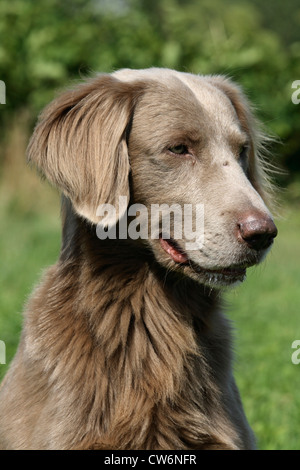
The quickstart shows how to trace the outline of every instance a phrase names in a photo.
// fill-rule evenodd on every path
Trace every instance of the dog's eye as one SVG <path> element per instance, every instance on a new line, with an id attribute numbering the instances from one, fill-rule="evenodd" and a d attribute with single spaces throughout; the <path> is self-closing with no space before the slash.
<path id="1" fill-rule="evenodd" d="M 244 145 L 242 145 L 239 150 L 239 157 L 241 160 L 245 160 L 247 158 L 248 154 L 248 146 Z"/>
<path id="2" fill-rule="evenodd" d="M 243 169 L 245 173 L 247 173 L 248 167 L 248 150 L 249 150 L 247 145 L 242 145 L 239 150 L 239 160 L 240 164 Z"/>
<path id="3" fill-rule="evenodd" d="M 187 145 L 181 144 L 169 148 L 168 150 L 173 153 L 177 155 L 182 155 L 187 154 L 189 153 Z"/>

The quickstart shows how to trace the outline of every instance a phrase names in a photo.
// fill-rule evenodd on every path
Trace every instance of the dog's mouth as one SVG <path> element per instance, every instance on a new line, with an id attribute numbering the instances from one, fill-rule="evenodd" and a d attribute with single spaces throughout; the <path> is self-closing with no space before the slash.
<path id="1" fill-rule="evenodd" d="M 189 260 L 187 255 L 172 238 L 168 239 L 162 238 L 162 236 L 161 235 L 159 239 L 161 247 L 170 255 L 170 256 L 176 263 L 187 264 Z"/>
<path id="2" fill-rule="evenodd" d="M 238 282 L 244 281 L 246 277 L 246 268 L 255 263 L 239 265 L 239 264 L 221 268 L 212 269 L 204 268 L 189 259 L 187 253 L 180 247 L 176 241 L 171 238 L 165 239 L 161 236 L 159 239 L 161 247 L 171 258 L 176 263 L 185 266 L 185 265 L 190 266 L 194 273 L 201 275 L 203 277 L 206 284 L 214 285 L 218 284 L 225 285 L 229 285 Z"/>
<path id="3" fill-rule="evenodd" d="M 215 269 L 211 270 L 202 268 L 197 265 L 193 264 L 193 271 L 201 275 L 204 275 L 205 279 L 205 283 L 209 285 L 231 285 L 231 284 L 244 281 L 246 277 L 246 271 L 247 267 L 238 265 L 228 267 L 219 269 Z"/>

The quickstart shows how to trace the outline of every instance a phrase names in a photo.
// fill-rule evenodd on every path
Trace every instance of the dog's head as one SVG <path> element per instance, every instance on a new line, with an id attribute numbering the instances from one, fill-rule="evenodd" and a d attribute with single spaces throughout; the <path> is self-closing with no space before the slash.
<path id="1" fill-rule="evenodd" d="M 162 69 L 122 70 L 110 75 L 102 75 L 64 93 L 44 110 L 28 147 L 29 158 L 52 183 L 61 189 L 71 201 L 76 212 L 93 223 L 113 225 L 122 218 L 128 213 L 133 217 L 135 207 L 143 243 L 150 249 L 159 263 L 209 285 L 228 285 L 244 278 L 246 268 L 261 261 L 271 245 L 277 231 L 266 205 L 270 187 L 259 154 L 262 137 L 258 130 L 246 99 L 240 89 L 226 78 L 217 76 L 199 76 Z M 104 218 L 99 207 L 107 207 L 115 208 L 113 216 Z"/>

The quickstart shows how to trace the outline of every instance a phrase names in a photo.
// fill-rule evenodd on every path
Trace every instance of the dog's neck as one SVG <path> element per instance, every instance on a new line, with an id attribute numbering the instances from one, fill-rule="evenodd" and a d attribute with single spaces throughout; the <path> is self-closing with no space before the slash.
<path id="1" fill-rule="evenodd" d="M 111 284 L 116 284 L 117 291 L 132 284 L 134 290 L 143 285 L 148 277 L 155 279 L 157 286 L 162 289 L 164 294 L 174 306 L 188 313 L 190 303 L 192 313 L 198 311 L 202 321 L 206 322 L 212 310 L 215 310 L 217 305 L 220 301 L 219 291 L 206 287 L 187 277 L 170 270 L 160 265 L 149 248 L 145 245 L 135 240 L 111 239 L 100 240 L 96 233 L 96 226 L 91 224 L 76 214 L 71 203 L 67 198 L 63 197 L 62 204 L 62 220 L 63 224 L 61 253 L 60 258 L 61 262 L 69 262 L 76 261 L 76 265 L 80 264 L 90 271 L 91 281 L 98 277 L 104 278 L 109 275 Z M 159 289 L 156 294 L 159 295 Z"/>
<path id="2" fill-rule="evenodd" d="M 76 298 L 77 311 L 88 318 L 89 326 L 94 335 L 95 341 L 105 345 L 106 355 L 110 349 L 113 356 L 114 347 L 119 350 L 123 348 L 128 352 L 130 342 L 135 341 L 134 351 L 137 362 L 141 361 L 146 352 L 139 349 L 144 347 L 147 342 L 160 354 L 162 359 L 168 358 L 168 351 L 163 352 L 165 344 L 172 345 L 173 349 L 171 354 L 178 359 L 190 353 L 199 354 L 199 338 L 211 335 L 214 329 L 219 300 L 218 293 L 186 277 L 180 277 L 177 273 L 168 271 L 156 262 L 153 254 L 133 240 L 98 240 L 96 233 L 96 228 L 75 214 L 69 201 L 65 200 L 63 204 L 63 238 L 60 262 L 62 269 L 73 272 L 72 289 Z M 176 362 L 173 373 L 177 367 Z M 158 352 L 158 347 L 163 350 Z"/>
<path id="3" fill-rule="evenodd" d="M 172 415 L 170 433 L 166 438 L 165 446 L 178 447 L 176 430 L 178 426 L 184 435 L 190 421 L 205 423 L 207 413 L 211 413 L 206 407 L 207 402 L 213 403 L 211 419 L 222 414 L 220 392 L 225 384 L 215 381 L 218 376 L 223 383 L 230 372 L 231 353 L 228 344 L 229 336 L 227 323 L 216 307 L 218 300 L 215 292 L 209 290 L 189 279 L 179 278 L 174 274 L 168 273 L 156 263 L 153 256 L 139 246 L 133 249 L 128 240 L 98 240 L 94 227 L 75 214 L 69 202 L 65 200 L 63 206 L 63 236 L 60 260 L 50 271 L 30 309 L 39 313 L 38 319 L 28 327 L 31 331 L 39 325 L 48 325 L 48 315 L 56 326 L 55 346 L 47 349 L 47 361 L 54 365 L 51 381 L 59 381 L 58 388 L 67 391 L 72 408 L 75 402 L 77 409 L 81 411 L 89 429 L 99 429 L 112 445 L 130 448 L 130 439 L 136 439 L 136 435 L 141 435 L 141 448 L 156 448 L 157 443 L 150 439 L 157 434 L 152 432 L 167 416 Z M 83 395 L 76 385 L 78 375 L 86 377 L 87 385 Z M 35 346 L 34 355 L 43 358 L 45 354 L 45 346 L 42 340 Z M 216 438 L 227 442 L 227 427 L 222 425 Z M 188 432 L 184 439 L 193 447 L 199 436 L 192 438 Z M 74 383 L 70 380 L 70 375 L 59 372 L 66 369 L 74 371 Z M 215 434 L 208 422 L 204 425 L 206 435 Z M 110 437 L 110 431 L 120 428 L 125 432 Z M 80 362 L 73 352 L 74 348 L 80 349 Z M 54 300 L 47 292 L 51 291 L 58 293 Z M 142 416 L 146 419 L 135 423 L 134 418 Z M 183 414 L 188 423 L 182 425 Z M 220 426 L 215 419 L 214 429 Z M 35 334 L 40 338 L 41 334 L 38 329 Z M 117 435 L 118 442 L 113 442 Z"/>

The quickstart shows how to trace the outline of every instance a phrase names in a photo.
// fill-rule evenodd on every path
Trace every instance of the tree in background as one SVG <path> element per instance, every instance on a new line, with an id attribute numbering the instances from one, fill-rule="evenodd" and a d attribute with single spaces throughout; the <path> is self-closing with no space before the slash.
<path id="1" fill-rule="evenodd" d="M 7 90 L 6 105 L 0 111 L 1 134 L 0 139 L 4 139 L 12 117 L 26 110 L 27 122 L 32 126 L 40 109 L 52 99 L 56 91 L 78 79 L 95 72 L 110 72 L 121 67 L 140 68 L 154 66 L 174 68 L 195 73 L 224 73 L 241 83 L 251 99 L 257 106 L 257 113 L 270 131 L 281 138 L 286 145 L 281 148 L 278 157 L 283 165 L 300 173 L 300 107 L 291 102 L 292 82 L 300 78 L 300 38 L 298 32 L 300 25 L 300 8 L 295 0 L 267 2 L 243 0 L 73 0 L 38 2 L 31 0 L 3 0 L 0 4 L 0 79 L 6 83 Z"/>

